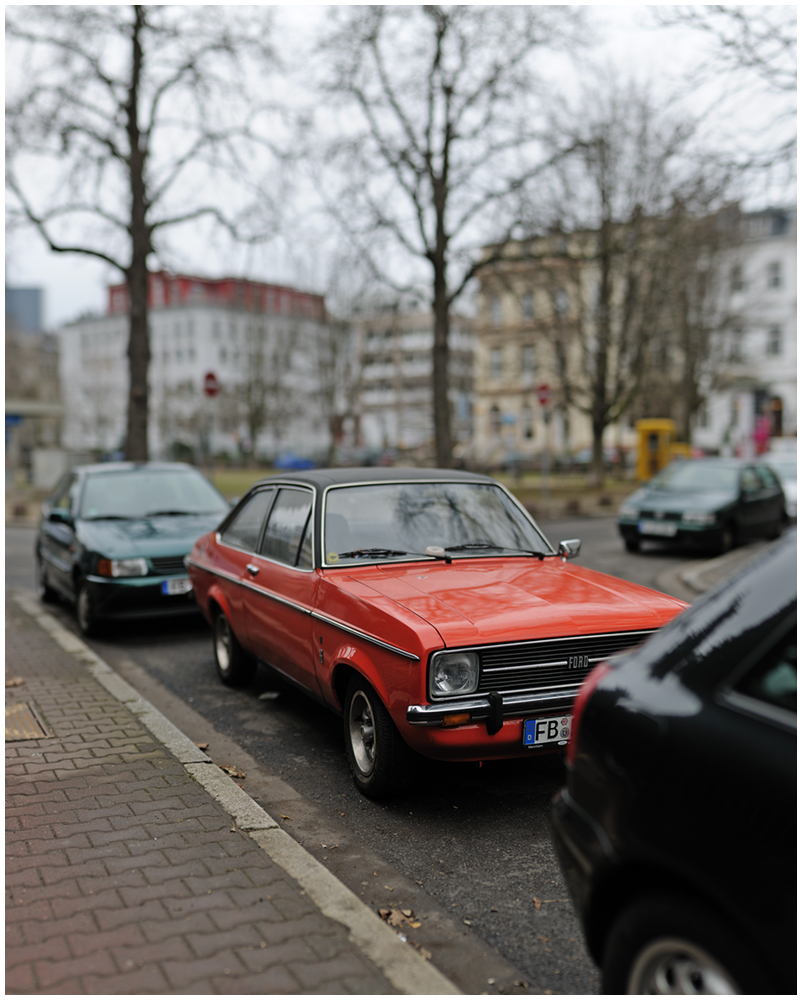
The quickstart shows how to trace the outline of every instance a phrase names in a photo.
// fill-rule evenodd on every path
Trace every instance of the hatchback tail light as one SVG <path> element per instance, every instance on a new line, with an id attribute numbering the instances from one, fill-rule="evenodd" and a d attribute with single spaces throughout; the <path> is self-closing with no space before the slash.
<path id="1" fill-rule="evenodd" d="M 573 708 L 571 733 L 567 753 L 567 765 L 573 765 L 578 741 L 581 717 L 590 696 L 603 678 L 613 669 L 609 663 L 604 662 L 597 665 L 585 679 L 576 697 Z"/>

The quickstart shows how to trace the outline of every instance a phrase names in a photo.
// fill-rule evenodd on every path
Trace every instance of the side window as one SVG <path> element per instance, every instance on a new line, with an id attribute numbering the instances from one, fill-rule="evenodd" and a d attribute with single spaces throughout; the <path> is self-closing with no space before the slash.
<path id="1" fill-rule="evenodd" d="M 778 488 L 779 484 L 771 469 L 767 466 L 761 465 L 756 467 L 757 473 L 761 480 L 764 487 L 774 489 Z"/>
<path id="2" fill-rule="evenodd" d="M 743 470 L 740 477 L 740 485 L 742 490 L 746 492 L 755 492 L 761 489 L 761 482 L 754 469 L 750 467 Z"/>
<path id="3" fill-rule="evenodd" d="M 736 692 L 765 703 L 796 713 L 797 668 L 796 635 L 793 629 L 766 655 L 745 674 L 734 688 Z"/>
<path id="4" fill-rule="evenodd" d="M 67 474 L 58 485 L 51 499 L 50 505 L 53 510 L 57 509 L 64 512 L 69 512 L 73 508 L 77 490 L 77 476 L 73 474 Z"/>
<path id="5" fill-rule="evenodd" d="M 312 495 L 310 491 L 287 488 L 281 488 L 271 511 L 260 550 L 261 555 L 292 566 L 298 565 L 301 548 L 312 507 Z"/>
<path id="6" fill-rule="evenodd" d="M 260 531 L 266 513 L 276 493 L 275 489 L 271 488 L 255 493 L 236 514 L 233 519 L 226 527 L 221 536 L 224 543 L 250 551 L 255 551 L 259 540 Z"/>

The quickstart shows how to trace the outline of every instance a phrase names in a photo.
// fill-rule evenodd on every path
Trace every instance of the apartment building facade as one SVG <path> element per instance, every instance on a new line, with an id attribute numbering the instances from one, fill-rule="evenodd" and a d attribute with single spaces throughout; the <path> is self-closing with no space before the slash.
<path id="1" fill-rule="evenodd" d="M 329 433 L 318 407 L 316 348 L 328 325 L 324 297 L 283 286 L 232 278 L 215 280 L 161 272 L 149 275 L 150 371 L 149 453 L 154 457 L 201 457 L 217 454 L 274 456 L 288 449 L 307 454 L 325 449 Z M 128 387 L 128 295 L 123 284 L 108 289 L 108 306 L 105 315 L 83 317 L 59 329 L 60 373 L 66 411 L 63 432 L 65 448 L 114 454 L 124 441 Z M 218 385 L 214 396 L 205 391 L 209 380 Z"/>

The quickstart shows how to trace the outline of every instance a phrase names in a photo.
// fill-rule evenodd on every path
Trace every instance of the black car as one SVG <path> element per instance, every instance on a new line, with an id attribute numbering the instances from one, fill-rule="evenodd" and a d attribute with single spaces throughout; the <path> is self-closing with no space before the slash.
<path id="1" fill-rule="evenodd" d="M 619 511 L 618 528 L 628 551 L 638 551 L 643 541 L 678 543 L 712 549 L 722 554 L 737 544 L 757 538 L 777 538 L 787 522 L 783 489 L 773 470 L 764 463 L 722 458 L 676 460 L 625 500 Z"/>
<path id="2" fill-rule="evenodd" d="M 37 582 L 41 599 L 48 602 L 62 596 L 75 604 L 77 621 L 83 634 L 91 634 L 102 620 L 198 612 L 184 561 L 196 538 L 213 528 L 230 508 L 225 499 L 197 469 L 182 463 L 132 463 L 120 462 L 75 467 L 64 476 L 43 506 L 35 547 Z"/>
<path id="3" fill-rule="evenodd" d="M 612 994 L 671 993 L 796 994 L 796 529 L 791 529 L 777 545 L 687 610 L 639 648 L 595 667 L 577 698 L 567 759 L 567 786 L 555 797 L 551 813 L 556 847 L 593 959 L 602 969 L 602 992 Z"/>

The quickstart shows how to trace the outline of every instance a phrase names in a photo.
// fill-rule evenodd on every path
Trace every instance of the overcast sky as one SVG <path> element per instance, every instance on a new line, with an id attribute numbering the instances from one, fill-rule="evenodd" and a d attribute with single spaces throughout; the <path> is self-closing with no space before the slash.
<path id="1" fill-rule="evenodd" d="M 585 10 L 596 26 L 592 59 L 615 65 L 625 77 L 632 76 L 666 90 L 682 78 L 683 72 L 699 59 L 702 50 L 700 40 L 683 29 L 656 29 L 651 5 L 606 6 L 591 5 Z M 36 233 L 29 231 L 8 237 L 6 243 L 6 284 L 15 287 L 42 287 L 45 294 L 45 323 L 48 328 L 53 328 L 86 312 L 102 312 L 105 308 L 107 282 L 122 280 L 118 274 L 103 264 L 79 256 L 49 253 Z M 283 250 L 276 245 L 257 251 L 237 250 L 227 258 L 225 270 L 228 274 L 247 274 L 268 281 L 304 284 Z M 313 25 L 320 20 L 322 8 L 282 5 L 277 11 L 282 30 L 302 44 L 311 41 Z M 209 256 L 195 244 L 187 243 L 184 256 L 188 271 L 195 265 L 199 273 L 210 274 Z M 755 191 L 750 207 L 758 207 L 761 201 L 795 198 L 793 190 L 776 190 Z M 739 117 L 727 122 L 726 128 L 732 130 L 748 126 L 749 118 L 761 115 L 760 105 L 753 102 L 750 108 L 743 108 Z M 284 44 L 285 52 L 292 46 Z"/>

